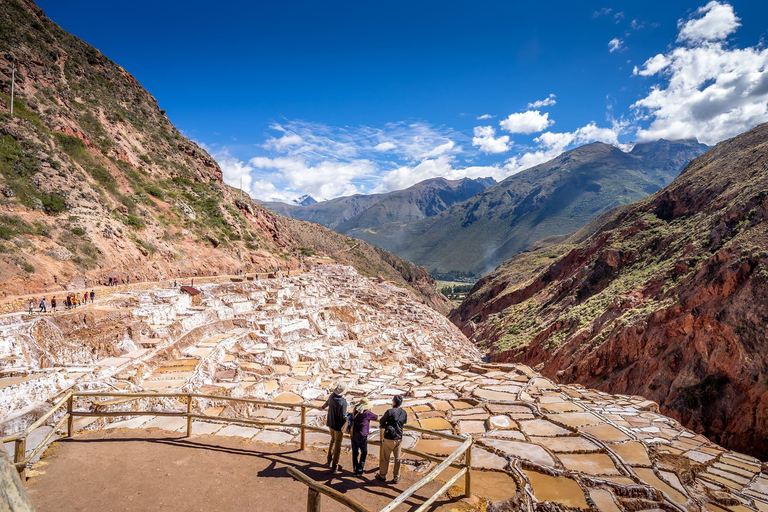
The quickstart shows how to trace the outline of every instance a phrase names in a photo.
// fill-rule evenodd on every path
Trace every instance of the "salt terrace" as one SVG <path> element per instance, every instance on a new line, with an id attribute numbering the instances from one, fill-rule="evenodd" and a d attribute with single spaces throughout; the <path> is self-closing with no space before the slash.
<path id="1" fill-rule="evenodd" d="M 484 488 L 495 506 L 534 510 L 549 507 L 607 511 L 648 510 L 768 511 L 768 477 L 758 459 L 723 449 L 661 414 L 656 404 L 638 396 L 612 395 L 574 385 L 557 385 L 524 365 L 483 363 L 479 351 L 446 319 L 394 285 L 358 276 L 349 266 L 325 265 L 295 276 L 201 284 L 200 301 L 177 289 L 162 287 L 112 294 L 87 307 L 53 316 L 10 315 L 2 318 L 0 329 L 0 410 L 3 435 L 22 429 L 45 410 L 44 403 L 71 386 L 79 390 L 189 392 L 266 399 L 282 402 L 321 404 L 335 381 L 350 383 L 349 401 L 368 395 L 380 415 L 395 395 L 403 395 L 412 426 L 473 437 L 472 466 L 478 495 Z M 299 413 L 285 408 L 244 404 L 239 408 L 211 399 L 197 401 L 199 412 L 210 419 L 193 421 L 192 434 L 229 436 L 286 447 L 297 445 Z M 187 419 L 157 415 L 113 419 L 81 418 L 74 423 L 77 431 L 145 428 L 184 431 Z M 403 446 L 438 456 L 449 455 L 460 443 L 407 430 Z M 186 411 L 186 404 L 165 397 L 130 401 L 131 408 Z M 79 408 L 100 411 L 118 410 L 128 402 L 124 398 L 80 400 Z M 234 416 L 275 420 L 282 425 L 263 428 L 222 424 L 216 419 Z M 405 462 L 412 471 L 424 473 L 435 464 L 408 455 Z M 308 433 L 307 445 L 324 446 L 329 440 L 324 433 Z M 325 412 L 311 409 L 307 421 L 322 427 Z M 26 446 L 30 452 L 47 433 L 42 429 Z"/>

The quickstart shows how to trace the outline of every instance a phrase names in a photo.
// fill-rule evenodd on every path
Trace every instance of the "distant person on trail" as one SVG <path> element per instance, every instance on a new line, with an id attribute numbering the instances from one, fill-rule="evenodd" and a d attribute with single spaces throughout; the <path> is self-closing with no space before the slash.
<path id="1" fill-rule="evenodd" d="M 193 288 L 194 284 L 194 278 L 192 278 L 191 281 L 191 285 Z"/>
<path id="2" fill-rule="evenodd" d="M 347 421 L 347 401 L 343 396 L 347 390 L 347 386 L 344 382 L 339 382 L 332 393 L 320 409 L 328 408 L 326 424 L 329 428 L 331 437 L 326 465 L 331 468 L 333 473 L 337 473 L 342 467 L 338 464 L 342 444 L 343 436 L 342 429 Z"/>
<path id="3" fill-rule="evenodd" d="M 388 472 L 390 456 L 394 453 L 394 463 L 393 482 L 397 484 L 400 480 L 401 458 L 401 448 L 403 429 L 404 424 L 407 422 L 407 413 L 400 407 L 403 400 L 402 396 L 397 395 L 393 397 L 392 403 L 393 407 L 386 411 L 382 417 L 380 423 L 380 427 L 383 433 L 382 440 L 383 452 L 380 464 L 379 472 L 375 477 L 380 480 L 385 481 Z"/>
<path id="4" fill-rule="evenodd" d="M 83 296 L 83 304 L 87 304 L 88 302 L 88 292 L 86 291 Z"/>
<path id="5" fill-rule="evenodd" d="M 90 295 L 90 300 L 92 304 L 94 302 L 95 294 L 94 290 L 91 290 Z"/>
<path id="6" fill-rule="evenodd" d="M 127 278 L 127 284 L 130 284 L 130 275 L 128 275 Z"/>
<path id="7" fill-rule="evenodd" d="M 177 282 L 175 279 L 173 282 L 173 287 L 176 288 L 177 286 Z"/>
<path id="8" fill-rule="evenodd" d="M 53 313 L 55 313 L 57 304 L 56 298 L 54 295 L 51 300 L 51 308 Z"/>
<path id="9" fill-rule="evenodd" d="M 113 278 L 109 277 L 108 284 L 108 286 L 112 286 L 112 279 Z"/>
<path id="10" fill-rule="evenodd" d="M 47 312 L 46 304 L 46 300 L 44 296 L 40 303 L 40 312 L 43 313 Z"/>
<path id="11" fill-rule="evenodd" d="M 34 312 L 34 304 L 35 304 L 33 299 L 30 299 L 29 306 L 29 313 L 31 316 Z"/>
<path id="12" fill-rule="evenodd" d="M 71 295 L 69 294 L 68 293 L 65 299 L 65 306 L 67 310 L 71 309 Z"/>
<path id="13" fill-rule="evenodd" d="M 355 405 L 352 415 L 352 425 L 350 434 L 351 438 L 353 465 L 353 471 L 355 475 L 363 475 L 368 451 L 368 439 L 370 424 L 370 420 L 377 420 L 378 416 L 371 411 L 372 407 L 367 397 L 363 397 L 358 404 Z"/>

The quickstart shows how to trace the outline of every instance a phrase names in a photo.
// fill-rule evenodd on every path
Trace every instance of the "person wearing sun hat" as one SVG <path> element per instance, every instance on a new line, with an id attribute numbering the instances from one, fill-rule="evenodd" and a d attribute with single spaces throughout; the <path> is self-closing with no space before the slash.
<path id="1" fill-rule="evenodd" d="M 335 474 L 342 468 L 338 463 L 342 444 L 343 436 L 342 428 L 347 421 L 347 401 L 343 396 L 347 391 L 347 385 L 342 382 L 338 382 L 335 387 L 333 392 L 326 401 L 321 408 L 323 409 L 328 408 L 326 424 L 329 428 L 331 437 L 326 465 L 331 468 Z"/>
<path id="2" fill-rule="evenodd" d="M 355 406 L 352 415 L 352 426 L 350 434 L 351 439 L 353 463 L 353 470 L 355 475 L 362 475 L 363 473 L 368 451 L 368 438 L 371 420 L 377 420 L 378 416 L 372 412 L 372 405 L 367 397 L 363 397 Z"/>

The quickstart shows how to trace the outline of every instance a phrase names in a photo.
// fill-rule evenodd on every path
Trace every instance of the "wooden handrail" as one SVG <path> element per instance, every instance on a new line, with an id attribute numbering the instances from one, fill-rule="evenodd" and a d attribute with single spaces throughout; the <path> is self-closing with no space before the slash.
<path id="1" fill-rule="evenodd" d="M 301 429 L 301 449 L 305 449 L 305 431 L 328 432 L 328 428 L 306 424 L 306 409 L 322 409 L 317 404 L 282 402 L 206 394 L 184 393 L 122 392 L 96 391 L 68 391 L 51 409 L 21 433 L 0 440 L 2 442 L 16 442 L 14 464 L 23 478 L 27 464 L 44 448 L 46 442 L 67 422 L 67 435 L 71 436 L 73 432 L 72 424 L 74 416 L 91 417 L 147 416 L 186 417 L 186 435 L 191 436 L 192 419 L 262 426 L 276 426 Z M 410 430 L 442 438 L 462 442 L 446 459 L 416 450 L 403 448 L 404 452 L 438 463 L 430 472 L 407 489 L 379 512 L 390 512 L 423 487 L 432 481 L 449 466 L 459 469 L 440 489 L 418 508 L 416 512 L 422 512 L 460 478 L 465 476 L 465 495 L 470 496 L 471 448 L 474 439 L 404 424 L 404 430 Z M 301 407 L 301 421 L 298 425 L 276 421 L 257 419 L 215 417 L 192 413 L 192 403 L 194 399 L 222 400 L 290 408 Z M 77 397 L 152 398 L 174 398 L 187 400 L 186 411 L 110 411 L 94 412 L 73 410 L 73 400 Z M 288 474 L 309 486 L 308 510 L 320 511 L 320 494 L 326 495 L 356 512 L 372 512 L 358 502 L 325 485 L 318 483 L 294 468 L 288 467 Z M 26 456 L 26 437 L 67 403 L 67 412 L 29 456 Z M 454 462 L 464 453 L 466 454 L 464 465 Z M 372 444 L 382 444 L 380 440 L 372 440 Z"/>
<path id="2" fill-rule="evenodd" d="M 456 449 L 453 453 L 426 475 L 407 489 L 379 512 L 390 512 L 402 503 L 418 490 L 433 480 L 465 451 L 469 447 L 471 446 L 473 441 L 471 437 L 467 437 L 464 441 L 461 446 Z"/>
<path id="3" fill-rule="evenodd" d="M 355 500 L 330 487 L 315 481 L 300 471 L 292 467 L 288 467 L 287 471 L 289 475 L 308 486 L 308 488 L 318 493 L 322 493 L 356 512 L 371 512 L 370 510 Z M 319 503 L 319 497 L 310 494 L 307 510 L 309 511 L 320 510 Z"/>
<path id="4" fill-rule="evenodd" d="M 66 403 L 72 393 L 73 392 L 68 392 L 57 402 L 54 405 L 51 409 L 21 433 L 11 436 L 3 438 L 0 442 L 5 443 L 15 441 L 22 438 L 26 438 L 31 432 L 40 426 L 55 412 Z"/>

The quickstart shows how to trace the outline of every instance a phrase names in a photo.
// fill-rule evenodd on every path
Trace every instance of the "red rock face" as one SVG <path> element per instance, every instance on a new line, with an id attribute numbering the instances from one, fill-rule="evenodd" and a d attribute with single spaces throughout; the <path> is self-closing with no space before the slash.
<path id="1" fill-rule="evenodd" d="M 451 317 L 472 340 L 488 343 L 492 361 L 520 361 L 539 368 L 543 374 L 563 382 L 576 382 L 610 392 L 642 395 L 658 402 L 664 412 L 727 447 L 768 459 L 768 249 L 768 126 L 764 125 L 720 145 L 693 162 L 674 183 L 657 194 L 614 215 L 583 242 L 562 249 L 563 255 L 525 282 L 510 285 L 512 272 L 523 272 L 522 261 L 510 261 L 477 285 L 468 299 Z"/>

